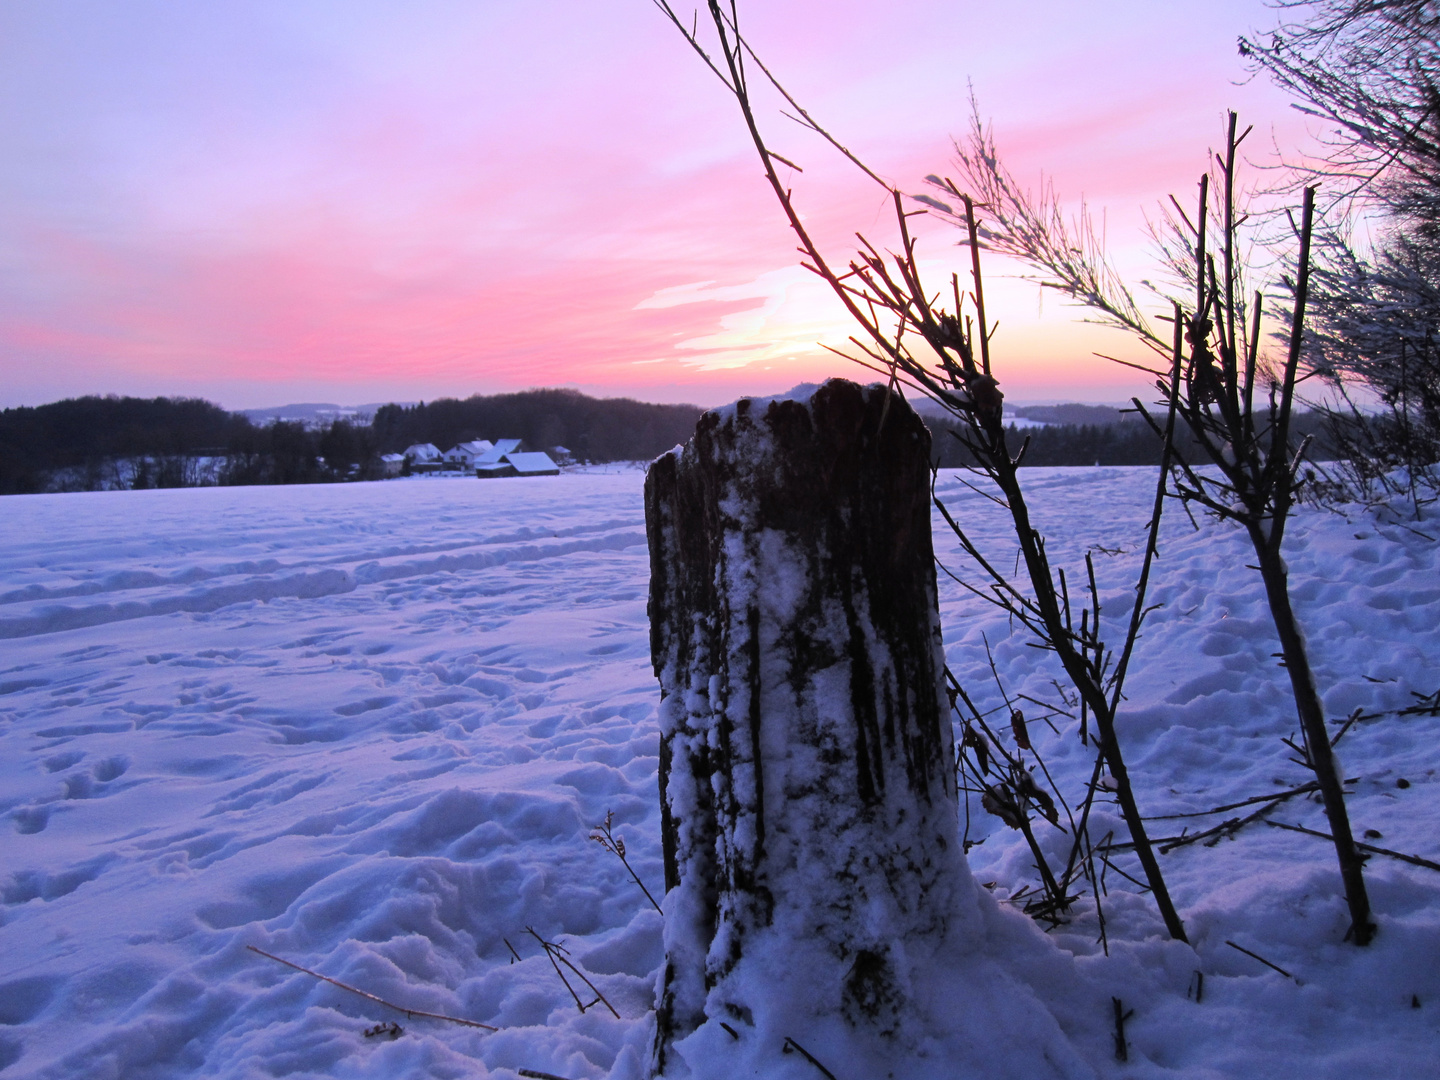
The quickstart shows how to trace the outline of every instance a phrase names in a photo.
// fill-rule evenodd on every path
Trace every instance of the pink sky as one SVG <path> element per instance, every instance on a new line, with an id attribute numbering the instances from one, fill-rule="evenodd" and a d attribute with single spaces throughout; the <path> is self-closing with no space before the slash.
<path id="1" fill-rule="evenodd" d="M 300 401 L 377 402 L 565 385 L 602 395 L 709 404 L 857 369 L 818 348 L 850 334 L 837 303 L 795 263 L 794 244 L 763 181 L 731 100 L 647 0 L 251 0 L 236 6 L 184 0 L 53 0 L 0 5 L 0 407 L 88 393 L 199 395 L 236 409 Z M 1275 21 L 1260 0 L 962 3 L 951 0 L 755 0 L 741 8 L 754 44 L 818 118 L 903 190 L 920 191 L 924 174 L 947 169 L 950 135 L 964 131 L 970 82 L 1013 170 L 1103 208 L 1116 257 L 1139 278 L 1148 267 L 1140 214 L 1169 192 L 1190 193 L 1229 106 L 1257 127 L 1254 155 L 1304 133 L 1272 87 L 1243 81 L 1234 38 Z M 986 292 L 1001 325 L 995 348 L 1012 401 L 1121 400 L 1144 384 L 1092 352 L 1136 353 L 1121 335 L 1077 322 L 1077 314 L 993 262 Z M 887 240 L 882 193 L 856 180 L 804 132 L 768 112 L 774 147 L 805 166 L 796 195 L 817 232 L 837 239 L 859 229 Z M 929 229 L 923 253 L 938 280 L 964 265 L 947 231 Z"/>

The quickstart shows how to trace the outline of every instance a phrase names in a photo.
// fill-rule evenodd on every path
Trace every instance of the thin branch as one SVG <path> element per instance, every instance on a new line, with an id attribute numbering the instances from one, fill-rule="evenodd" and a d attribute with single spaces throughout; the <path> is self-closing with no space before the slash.
<path id="1" fill-rule="evenodd" d="M 566 950 L 558 944 L 544 940 L 532 927 L 526 927 L 526 931 L 540 943 L 560 979 L 570 993 L 581 1013 L 598 1003 L 603 1003 L 616 1019 L 620 1019 L 620 1015 L 590 980 L 566 955 Z M 596 1000 L 588 1004 L 583 1003 L 560 968 L 560 964 L 565 964 L 596 996 Z"/>
<path id="2" fill-rule="evenodd" d="M 837 1080 L 834 1074 L 794 1039 L 786 1036 L 782 1049 L 784 1053 L 798 1052 L 829 1080 Z"/>
<path id="3" fill-rule="evenodd" d="M 1420 857 L 1356 841 L 1355 846 L 1364 851 L 1389 857 L 1414 865 L 1440 871 L 1440 864 Z M 1313 836 L 1333 842 L 1333 837 L 1325 833 L 1295 825 L 1278 822 L 1268 821 L 1267 825 Z"/>
<path id="4" fill-rule="evenodd" d="M 303 973 L 396 1011 L 403 1013 L 408 1017 L 421 1017 L 450 1022 L 494 1032 L 502 1029 L 478 1022 L 417 1009 L 412 1009 L 397 1005 L 377 996 L 340 981 L 307 968 L 253 946 L 248 945 L 249 950 Z"/>
<path id="5" fill-rule="evenodd" d="M 1239 945 L 1234 942 L 1227 939 L 1225 943 L 1229 946 L 1261 963 L 1288 978 L 1294 979 L 1294 976 L 1289 972 L 1254 952 Z"/>
<path id="6" fill-rule="evenodd" d="M 1251 797 L 1238 802 L 1203 811 L 1175 814 L 1150 816 L 1146 820 L 1173 820 L 1214 815 L 1257 803 L 1282 800 L 1318 790 L 1318 784 L 1310 782 L 1283 792 Z"/>
<path id="7" fill-rule="evenodd" d="M 596 842 L 604 849 L 616 855 L 657 912 L 662 912 L 660 904 L 656 901 L 636 872 L 628 862 L 624 839 L 613 835 L 613 811 L 607 810 L 605 821 L 593 828 L 590 839 Z"/>

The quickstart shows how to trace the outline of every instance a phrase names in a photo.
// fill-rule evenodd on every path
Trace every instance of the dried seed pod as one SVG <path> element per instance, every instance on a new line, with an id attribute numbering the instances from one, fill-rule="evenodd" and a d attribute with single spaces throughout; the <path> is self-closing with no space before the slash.
<path id="1" fill-rule="evenodd" d="M 1016 783 L 1016 790 L 1019 795 L 1028 800 L 1034 805 L 1042 816 L 1052 824 L 1058 824 L 1058 812 L 1050 795 L 1036 784 L 1032 775 L 1027 772 L 1022 772 Z"/>
<path id="2" fill-rule="evenodd" d="M 1023 823 L 1022 814 L 1010 791 L 999 783 L 986 788 L 981 798 L 982 807 L 988 812 L 998 817 L 1011 828 L 1020 829 Z"/>
<path id="3" fill-rule="evenodd" d="M 1016 743 L 1019 748 L 1027 750 L 1031 749 L 1031 744 L 1028 735 L 1028 731 L 1025 718 L 1021 710 L 1013 710 L 1011 717 L 1011 727 Z"/>
<path id="4" fill-rule="evenodd" d="M 967 724 L 963 736 L 963 745 L 969 748 L 973 751 L 978 766 L 982 774 L 989 771 L 989 751 L 985 742 L 972 726 Z"/>

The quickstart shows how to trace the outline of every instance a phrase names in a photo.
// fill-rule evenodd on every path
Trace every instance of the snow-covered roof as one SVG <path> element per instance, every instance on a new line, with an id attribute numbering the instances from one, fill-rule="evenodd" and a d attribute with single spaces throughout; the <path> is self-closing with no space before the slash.
<path id="1" fill-rule="evenodd" d="M 386 462 L 402 462 L 405 455 L 398 453 L 388 453 L 386 454 L 380 455 L 380 460 Z"/>
<path id="2" fill-rule="evenodd" d="M 404 451 L 404 455 L 418 461 L 431 461 L 440 459 L 443 455 L 439 449 L 432 443 L 425 443 L 421 444 L 413 444 Z"/>
<path id="3" fill-rule="evenodd" d="M 472 459 L 493 449 L 493 444 L 488 440 L 472 440 L 458 444 L 445 456 L 452 457 L 465 456 Z"/>
<path id="4" fill-rule="evenodd" d="M 546 452 L 538 452 L 509 453 L 504 456 L 504 461 L 511 465 L 519 475 L 535 475 L 558 474 L 559 468 Z"/>
<path id="5" fill-rule="evenodd" d="M 475 465 L 499 463 L 507 454 L 519 451 L 523 440 L 517 439 L 500 439 L 495 442 L 492 447 L 476 457 Z"/>
<path id="6" fill-rule="evenodd" d="M 506 461 L 483 464 L 476 464 L 475 469 L 476 478 L 498 478 L 518 475 L 514 467 Z"/>

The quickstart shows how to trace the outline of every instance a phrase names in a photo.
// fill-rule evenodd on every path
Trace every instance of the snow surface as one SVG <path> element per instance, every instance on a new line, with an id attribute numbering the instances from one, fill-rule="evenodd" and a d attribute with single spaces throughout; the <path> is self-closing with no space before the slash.
<path id="1" fill-rule="evenodd" d="M 9 1077 L 517 1077 L 521 1068 L 579 1080 L 643 1076 L 662 922 L 616 858 L 587 838 L 610 809 L 634 869 L 659 896 L 656 700 L 645 613 L 647 564 L 639 471 L 505 481 L 196 489 L 11 497 L 0 503 L 0 930 L 0 1072 Z M 1368 950 L 1341 943 L 1347 916 L 1328 844 L 1258 823 L 1216 846 L 1187 845 L 1161 860 L 1196 949 L 1166 941 L 1152 904 L 1116 872 L 1107 877 L 1108 958 L 1099 948 L 1093 907 L 1047 937 L 1005 898 L 1035 877 L 1023 839 L 972 802 L 964 819 L 991 938 L 1097 1075 L 1108 1077 L 1440 1077 L 1440 873 L 1376 855 L 1366 874 L 1381 933 Z M 1298 728 L 1246 543 L 1236 531 L 1171 512 L 1148 624 L 1119 723 L 1145 814 L 1204 810 L 1306 780 L 1280 739 Z M 1440 719 L 1397 713 L 1440 686 L 1440 545 L 1403 525 L 1305 510 L 1292 527 L 1285 552 L 1329 715 L 1384 713 L 1353 725 L 1337 748 L 1354 783 L 1351 819 L 1375 844 L 1440 861 Z M 1152 492 L 1149 469 L 1027 469 L 1035 516 L 1055 561 L 1075 568 L 1093 547 L 1107 617 L 1121 618 Z M 1053 701 L 1052 670 L 997 614 L 941 577 L 941 608 L 948 661 L 984 709 L 1002 706 L 983 648 L 988 639 L 1006 692 Z M 1030 734 L 1066 793 L 1078 792 L 1092 760 L 1063 716 L 1052 736 L 1033 710 Z M 1013 559 L 997 509 L 944 473 L 939 491 L 988 550 Z M 528 928 L 564 945 L 621 1017 L 598 1004 L 581 1013 Z M 401 1005 L 496 1025 L 498 1033 L 402 1015 L 246 950 L 251 944 Z M 767 1078 L 819 1078 L 814 1065 L 776 1046 Z M 1292 800 L 1271 819 L 1325 830 L 1319 804 Z M 1112 996 L 1127 1009 L 1128 1063 L 1114 1057 Z M 1224 815 L 1154 823 L 1160 836 L 1219 823 Z M 805 1047 L 841 1080 L 861 1080 L 819 1045 Z M 1105 806 L 1094 828 L 1125 838 L 1117 811 Z M 941 526 L 936 551 L 958 569 L 962 560 Z M 1292 973 L 1289 979 L 1225 944 L 1231 940 Z M 367 1027 L 393 1019 L 404 1034 L 365 1037 Z M 1046 850 L 1063 857 L 1065 835 L 1040 831 Z"/>

